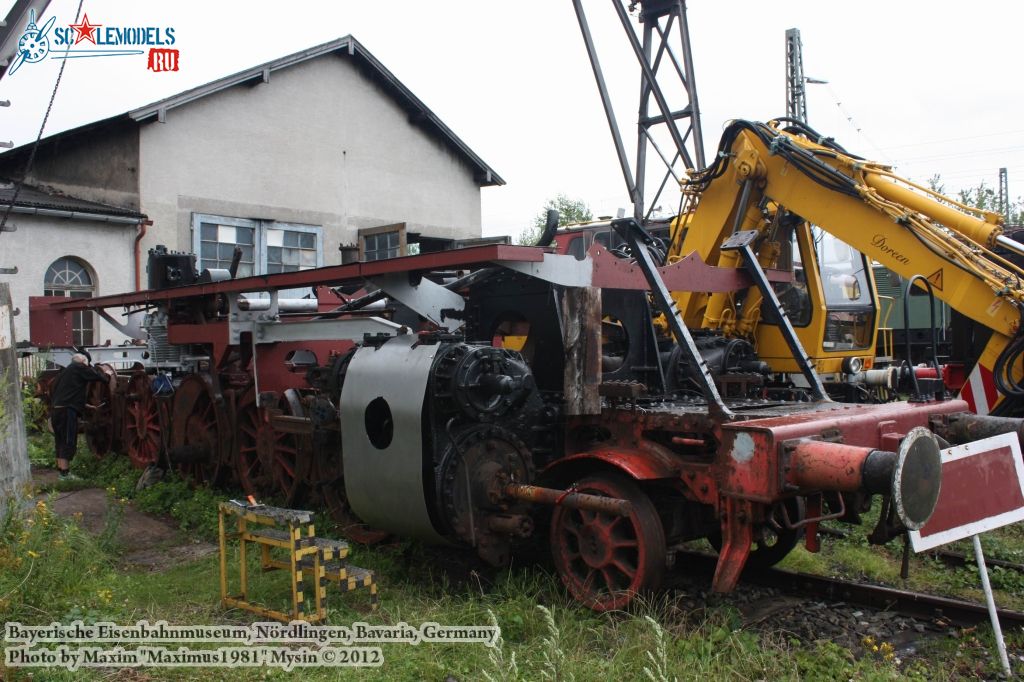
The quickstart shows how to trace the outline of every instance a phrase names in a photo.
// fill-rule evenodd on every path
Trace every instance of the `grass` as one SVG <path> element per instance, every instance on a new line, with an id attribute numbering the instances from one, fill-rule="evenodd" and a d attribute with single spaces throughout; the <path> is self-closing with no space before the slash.
<path id="1" fill-rule="evenodd" d="M 733 607 L 708 605 L 701 613 L 681 613 L 674 594 L 643 600 L 627 613 L 596 614 L 569 601 L 557 577 L 538 565 L 517 565 L 501 570 L 480 569 L 469 555 L 402 543 L 377 547 L 354 547 L 351 563 L 375 569 L 381 586 L 381 608 L 370 612 L 366 594 L 329 592 L 330 624 L 350 624 L 356 620 L 379 624 L 438 622 L 444 624 L 499 624 L 502 634 L 498 647 L 460 644 L 382 645 L 385 664 L 376 670 L 304 669 L 303 674 L 313 680 L 358 679 L 557 680 L 561 682 L 600 680 L 848 680 L 956 679 L 962 676 L 993 676 L 995 665 L 986 629 L 939 641 L 925 655 L 899 664 L 885 649 L 850 651 L 830 642 L 801 642 L 745 629 Z M 57 517 L 45 500 L 31 505 L 25 515 L 12 514 L 0 529 L 0 619 L 26 623 L 164 620 L 177 624 L 248 623 L 251 615 L 219 607 L 218 559 L 215 555 L 154 572 L 126 570 L 119 564 L 119 547 L 110 541 L 119 522 L 114 513 L 100 537 L 89 536 L 71 519 Z M 227 494 L 191 487 L 173 476 L 135 495 L 136 472 L 121 458 L 94 459 L 83 453 L 72 467 L 89 485 L 105 487 L 112 498 L 151 513 L 169 515 L 191 534 L 212 537 L 216 527 L 216 502 Z M 847 540 L 826 540 L 822 553 L 813 555 L 798 547 L 784 563 L 790 568 L 898 582 L 899 550 L 867 546 L 865 529 L 854 529 Z M 915 557 L 912 580 L 931 583 L 938 591 L 969 590 L 970 576 Z M 260 574 L 251 564 L 254 596 L 272 605 L 285 594 L 283 573 Z M 272 668 L 204 671 L 209 679 L 278 680 L 289 674 Z M 1024 546 L 1019 529 L 1012 529 L 993 538 L 992 552 L 1010 556 Z M 74 674 L 52 670 L 37 671 L 35 679 L 120 679 L 110 671 L 80 671 Z M 136 679 L 192 680 L 196 670 L 149 669 Z M 999 600 L 1019 591 L 1011 577 L 1005 576 Z M 0 678 L 24 679 L 27 671 L 0 668 Z M 1024 645 L 1016 635 L 1013 646 Z M 47 446 L 37 439 L 40 452 Z"/>
<path id="2" fill-rule="evenodd" d="M 877 519 L 877 509 L 865 513 L 863 526 L 835 525 L 848 533 L 842 540 L 823 535 L 820 553 L 811 554 L 801 544 L 780 563 L 780 568 L 868 581 L 911 590 L 959 598 L 981 603 L 984 599 L 977 570 L 974 564 L 973 546 L 970 540 L 954 543 L 944 548 L 966 554 L 970 563 L 964 568 L 954 568 L 927 554 L 917 555 L 911 552 L 908 580 L 900 577 L 903 543 L 898 539 L 883 546 L 869 545 L 867 536 Z M 1013 524 L 984 534 L 981 538 L 986 558 L 1024 563 L 1024 527 L 1020 524 Z M 1024 610 L 1024 574 L 1014 570 L 990 565 L 988 570 L 997 605 L 1011 610 Z"/>

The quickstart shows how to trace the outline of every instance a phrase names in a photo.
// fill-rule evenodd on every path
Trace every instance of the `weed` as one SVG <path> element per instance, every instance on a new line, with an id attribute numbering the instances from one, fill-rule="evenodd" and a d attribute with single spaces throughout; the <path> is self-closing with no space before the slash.
<path id="1" fill-rule="evenodd" d="M 116 487 L 110 486 L 107 490 L 107 504 L 104 516 L 104 524 L 96 539 L 98 545 L 102 550 L 115 555 L 121 546 L 118 537 L 124 515 L 127 498 L 116 496 Z"/>
<path id="2" fill-rule="evenodd" d="M 543 679 L 555 682 L 571 682 L 576 678 L 568 669 L 566 657 L 562 645 L 562 634 L 555 621 L 552 610 L 542 605 L 537 605 L 537 609 L 542 612 L 547 632 L 547 636 L 543 640 L 543 666 L 541 672 Z"/>
<path id="3" fill-rule="evenodd" d="M 109 587 L 111 569 L 105 554 L 98 544 L 74 523 L 55 515 L 47 501 L 40 500 L 26 512 L 12 514 L 4 523 L 0 540 L 0 621 L 20 620 L 49 622 L 64 615 L 75 606 L 102 611 L 107 606 L 98 591 Z"/>
<path id="4" fill-rule="evenodd" d="M 45 403 L 41 398 L 37 397 L 34 390 L 31 386 L 26 384 L 22 389 L 22 406 L 25 424 L 27 429 L 30 434 L 40 434 L 45 432 L 47 423 L 48 409 Z"/>
<path id="5" fill-rule="evenodd" d="M 52 437 L 46 434 L 35 433 L 37 434 L 30 434 L 27 440 L 27 447 L 30 463 L 34 466 L 51 468 L 55 466 L 55 451 Z"/>
<path id="6" fill-rule="evenodd" d="M 647 678 L 653 682 L 670 682 L 669 676 L 668 649 L 666 634 L 662 626 L 654 619 L 649 616 L 644 616 L 645 620 L 650 624 L 655 636 L 655 652 L 649 650 L 645 653 L 653 667 L 644 666 L 643 671 Z M 672 678 L 672 682 L 677 682 L 678 678 Z"/>
<path id="7" fill-rule="evenodd" d="M 492 626 L 499 628 L 499 634 L 493 646 L 488 649 L 488 659 L 494 672 L 482 671 L 484 678 L 491 682 L 517 682 L 520 678 L 515 652 L 506 653 L 504 639 L 500 632 L 500 628 L 497 618 L 492 609 L 487 609 L 487 613 Z"/>

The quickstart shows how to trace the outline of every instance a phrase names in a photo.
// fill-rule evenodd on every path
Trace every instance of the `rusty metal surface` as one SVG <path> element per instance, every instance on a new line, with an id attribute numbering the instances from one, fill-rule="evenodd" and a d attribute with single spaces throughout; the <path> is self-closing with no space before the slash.
<path id="1" fill-rule="evenodd" d="M 505 496 L 527 502 L 559 506 L 621 516 L 629 516 L 633 510 L 631 504 L 628 500 L 575 492 L 571 490 L 561 490 L 514 483 L 506 485 L 503 490 Z"/>
<path id="2" fill-rule="evenodd" d="M 946 415 L 943 419 L 933 419 L 932 427 L 935 432 L 950 443 L 961 444 L 1005 433 L 1016 433 L 1024 446 L 1024 419 L 978 415 L 969 412 Z"/>
<path id="3" fill-rule="evenodd" d="M 689 291 L 726 292 L 746 289 L 754 284 L 749 275 L 742 270 L 708 265 L 694 252 L 673 264 L 657 268 L 670 290 Z M 648 290 L 649 286 L 641 270 L 633 262 L 613 255 L 600 245 L 592 245 L 588 254 L 594 262 L 593 286 L 608 288 L 632 290 Z M 770 282 L 788 282 L 793 279 L 790 272 L 778 270 L 765 270 Z"/>
<path id="4" fill-rule="evenodd" d="M 804 439 L 792 444 L 786 444 L 789 451 L 786 469 L 788 480 L 793 484 L 807 490 L 824 490 L 857 491 L 862 487 L 862 474 L 864 463 L 874 449 L 869 447 L 851 446 L 827 441 Z"/>
<path id="5" fill-rule="evenodd" d="M 51 308 L 51 304 L 69 300 L 62 296 L 45 297 L 41 296 L 29 296 L 29 317 L 30 339 L 33 345 L 42 348 L 53 346 L 60 347 L 69 347 L 73 345 L 72 331 L 69 317 L 64 315 L 62 311 Z"/>

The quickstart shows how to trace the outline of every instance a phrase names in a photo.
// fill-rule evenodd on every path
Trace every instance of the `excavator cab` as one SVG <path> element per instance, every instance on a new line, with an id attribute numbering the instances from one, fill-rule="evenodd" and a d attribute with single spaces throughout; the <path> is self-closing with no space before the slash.
<path id="1" fill-rule="evenodd" d="M 807 223 L 796 223 L 779 236 L 776 272 L 790 275 L 790 280 L 773 282 L 774 290 L 805 348 L 810 352 L 821 375 L 852 374 L 871 367 L 875 356 L 875 322 L 879 306 L 873 274 L 866 257 L 832 234 Z M 756 334 L 758 352 L 777 372 L 798 372 L 792 356 L 769 312 L 763 310 Z"/>

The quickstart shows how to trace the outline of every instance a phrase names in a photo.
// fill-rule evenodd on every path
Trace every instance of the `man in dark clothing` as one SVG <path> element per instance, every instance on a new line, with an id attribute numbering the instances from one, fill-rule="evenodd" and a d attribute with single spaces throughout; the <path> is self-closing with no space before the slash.
<path id="1" fill-rule="evenodd" d="M 105 375 L 88 364 L 88 358 L 82 354 L 75 354 L 67 367 L 58 374 L 53 384 L 51 418 L 55 441 L 57 466 L 61 478 L 68 478 L 70 462 L 75 455 L 77 443 L 78 419 L 85 409 L 88 387 L 91 382 L 105 382 L 109 380 Z"/>

